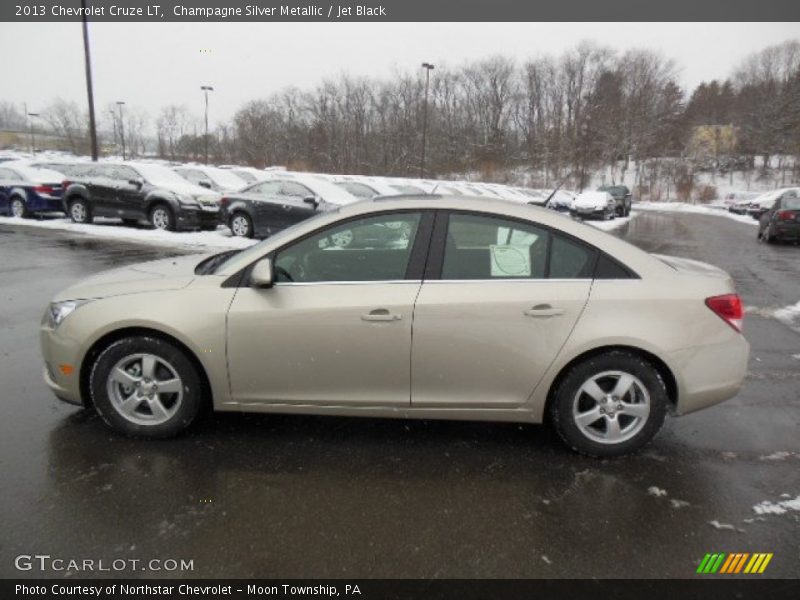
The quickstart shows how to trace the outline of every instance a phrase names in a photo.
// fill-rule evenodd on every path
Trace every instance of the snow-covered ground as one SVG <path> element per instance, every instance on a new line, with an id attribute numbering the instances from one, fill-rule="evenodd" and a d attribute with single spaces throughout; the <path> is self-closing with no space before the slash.
<path id="1" fill-rule="evenodd" d="M 607 221 L 593 220 L 586 220 L 585 223 L 605 231 L 611 231 L 620 228 L 630 222 L 636 215 L 632 215 L 629 217 L 622 218 L 618 217 L 612 220 Z"/>
<path id="2" fill-rule="evenodd" d="M 728 212 L 726 208 L 715 206 L 691 204 L 682 202 L 640 202 L 632 204 L 632 211 L 661 211 L 716 215 L 732 219 L 742 223 L 757 226 L 759 222 L 748 215 L 740 215 Z"/>
<path id="3" fill-rule="evenodd" d="M 255 240 L 233 237 L 225 227 L 214 231 L 171 232 L 145 228 L 124 226 L 112 219 L 97 219 L 94 224 L 76 224 L 65 218 L 24 219 L 9 217 L 0 217 L 0 224 L 18 225 L 46 229 L 65 231 L 88 236 L 141 243 L 175 247 L 196 248 L 201 251 L 207 248 L 244 248 L 258 242 Z"/>

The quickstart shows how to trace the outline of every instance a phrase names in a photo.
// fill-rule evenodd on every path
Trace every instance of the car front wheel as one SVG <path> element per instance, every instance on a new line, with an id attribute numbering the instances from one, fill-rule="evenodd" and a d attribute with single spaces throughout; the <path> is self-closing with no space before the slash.
<path id="1" fill-rule="evenodd" d="M 648 361 L 633 353 L 622 351 L 612 351 L 586 359 L 572 367 L 559 384 L 550 403 L 550 416 L 557 432 L 566 444 L 579 453 L 599 457 L 614 457 L 634 452 L 648 443 L 662 427 L 667 412 L 668 396 L 665 384 L 657 369 Z"/>
<path id="2" fill-rule="evenodd" d="M 153 227 L 160 230 L 173 231 L 175 228 L 175 221 L 174 216 L 170 208 L 163 204 L 157 204 L 150 210 L 149 220 Z"/>
<path id="3" fill-rule="evenodd" d="M 174 436 L 186 429 L 196 418 L 203 403 L 204 391 L 201 378 L 195 366 L 182 350 L 162 339 L 146 336 L 134 336 L 114 342 L 101 353 L 94 364 L 90 376 L 90 387 L 93 404 L 100 415 L 112 428 L 126 435 L 159 438 Z"/>

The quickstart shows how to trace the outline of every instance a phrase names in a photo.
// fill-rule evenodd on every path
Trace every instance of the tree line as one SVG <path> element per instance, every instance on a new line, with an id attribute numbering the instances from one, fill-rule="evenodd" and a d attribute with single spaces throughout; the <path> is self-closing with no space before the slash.
<path id="1" fill-rule="evenodd" d="M 426 165 L 420 165 L 426 90 L 424 73 L 395 72 L 377 80 L 343 74 L 304 91 L 293 86 L 243 104 L 229 121 L 216 125 L 208 140 L 210 161 L 218 164 L 285 165 L 293 169 L 336 173 L 470 177 L 522 183 L 542 188 L 560 182 L 581 190 L 600 169 L 608 182 L 632 179 L 645 192 L 664 182 L 685 194 L 698 172 L 709 171 L 715 178 L 741 171 L 757 179 L 772 163 L 784 181 L 800 179 L 800 41 L 791 40 L 750 55 L 723 81 L 705 81 L 691 91 L 681 88 L 676 63 L 660 53 L 641 48 L 620 52 L 585 41 L 557 56 L 541 56 L 521 63 L 499 55 L 456 66 L 436 65 L 428 88 Z M 99 113 L 104 150 L 118 152 L 123 131 L 129 156 L 152 154 L 173 161 L 202 160 L 206 143 L 201 119 L 184 105 L 169 105 L 152 118 L 145 111 L 126 108 L 122 122 L 114 105 Z M 57 137 L 64 149 L 85 154 L 87 118 L 77 104 L 57 99 L 41 112 L 41 126 Z M 26 118 L 10 103 L 0 103 L 0 129 L 25 129 Z"/>

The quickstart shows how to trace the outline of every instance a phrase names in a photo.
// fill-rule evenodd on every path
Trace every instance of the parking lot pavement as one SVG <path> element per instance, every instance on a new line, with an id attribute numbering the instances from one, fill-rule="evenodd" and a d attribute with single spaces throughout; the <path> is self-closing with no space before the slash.
<path id="1" fill-rule="evenodd" d="M 646 213 L 634 219 L 618 234 L 651 251 L 687 256 L 714 263 L 732 273 L 750 311 L 744 328 L 752 346 L 749 380 L 739 397 L 706 411 L 668 422 L 662 434 L 641 454 L 613 461 L 586 459 L 566 451 L 544 426 L 230 414 L 212 416 L 182 438 L 160 442 L 125 439 L 112 434 L 96 416 L 56 401 L 42 382 L 37 332 L 41 315 L 51 295 L 75 280 L 105 268 L 178 253 L 171 250 L 78 238 L 73 234 L 0 224 L 0 273 L 3 307 L 0 317 L 0 531 L 0 577 L 42 575 L 14 570 L 15 555 L 43 554 L 70 559 L 193 559 L 193 577 L 691 577 L 707 552 L 774 552 L 765 576 L 797 577 L 800 558 L 800 514 L 791 503 L 800 493 L 800 329 L 771 317 L 773 311 L 800 301 L 800 247 L 758 245 L 753 227 L 706 215 Z M 129 576 L 160 576 L 159 572 L 125 573 Z M 83 575 L 48 571 L 49 576 Z"/>

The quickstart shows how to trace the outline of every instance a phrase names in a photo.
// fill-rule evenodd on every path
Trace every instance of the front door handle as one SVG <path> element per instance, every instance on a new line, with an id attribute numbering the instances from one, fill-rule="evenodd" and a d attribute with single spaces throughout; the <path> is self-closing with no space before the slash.
<path id="1" fill-rule="evenodd" d="M 548 304 L 539 304 L 528 310 L 524 311 L 525 316 L 545 318 L 562 315 L 564 314 L 564 309 L 558 308 L 554 308 Z"/>
<path id="2" fill-rule="evenodd" d="M 371 322 L 380 321 L 384 322 L 389 321 L 397 321 L 403 319 L 401 314 L 390 313 L 388 309 L 375 309 L 366 314 L 361 316 L 362 320 Z"/>

